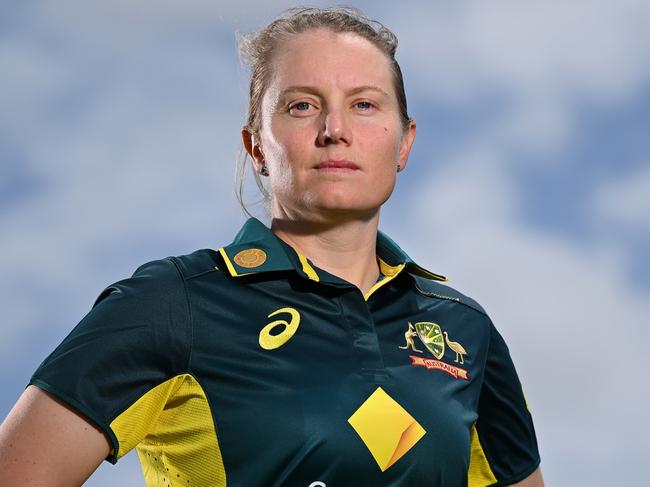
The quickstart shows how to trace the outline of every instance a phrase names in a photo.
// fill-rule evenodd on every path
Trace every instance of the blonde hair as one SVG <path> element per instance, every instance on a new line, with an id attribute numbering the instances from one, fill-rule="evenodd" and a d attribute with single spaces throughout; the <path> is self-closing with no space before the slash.
<path id="1" fill-rule="evenodd" d="M 273 68 L 272 63 L 279 44 L 292 36 L 314 29 L 326 29 L 336 33 L 353 33 L 368 40 L 387 56 L 393 75 L 393 81 L 403 127 L 407 128 L 411 121 L 407 109 L 407 104 L 402 73 L 395 56 L 398 44 L 398 40 L 394 33 L 379 22 L 370 18 L 358 9 L 351 7 L 312 8 L 298 7 L 286 11 L 275 20 L 259 31 L 246 35 L 238 35 L 240 60 L 251 69 L 248 111 L 244 128 L 253 134 L 259 134 L 261 127 L 261 110 L 263 97 L 268 87 Z M 236 196 L 245 213 L 251 215 L 245 205 L 243 198 L 245 173 L 249 158 L 246 152 L 242 147 L 237 169 L 237 183 Z M 258 173 L 253 171 L 256 183 L 267 203 L 270 196 L 263 184 Z"/>

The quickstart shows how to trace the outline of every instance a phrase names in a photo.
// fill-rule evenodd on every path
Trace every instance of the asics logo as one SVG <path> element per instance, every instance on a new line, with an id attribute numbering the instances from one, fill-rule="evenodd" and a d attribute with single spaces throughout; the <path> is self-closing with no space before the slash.
<path id="1" fill-rule="evenodd" d="M 271 350 L 279 348 L 292 338 L 298 328 L 300 321 L 300 314 L 295 308 L 286 307 L 277 310 L 268 315 L 268 319 L 284 312 L 290 316 L 290 320 L 278 319 L 266 325 L 259 333 L 259 345 L 266 350 Z"/>

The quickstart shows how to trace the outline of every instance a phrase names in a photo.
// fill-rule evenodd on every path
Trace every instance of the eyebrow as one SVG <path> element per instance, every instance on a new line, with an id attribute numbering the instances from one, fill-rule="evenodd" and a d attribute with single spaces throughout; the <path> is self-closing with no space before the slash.
<path id="1" fill-rule="evenodd" d="M 318 94 L 319 91 L 316 87 L 307 85 L 303 85 L 301 86 L 291 86 L 287 88 L 280 93 L 280 98 L 281 98 L 290 93 L 297 92 L 304 92 Z M 366 91 L 372 91 L 377 92 L 386 96 L 389 96 L 386 91 L 377 86 L 371 85 L 362 85 L 351 89 L 346 92 L 347 95 L 354 95 Z"/>

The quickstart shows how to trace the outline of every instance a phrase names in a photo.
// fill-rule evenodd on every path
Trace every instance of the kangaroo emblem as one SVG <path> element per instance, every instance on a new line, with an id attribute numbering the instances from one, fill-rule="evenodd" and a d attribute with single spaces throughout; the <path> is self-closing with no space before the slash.
<path id="1" fill-rule="evenodd" d="M 397 346 L 401 349 L 410 349 L 416 352 L 422 353 L 422 351 L 415 348 L 415 343 L 413 337 L 417 336 L 417 333 L 412 325 L 409 321 L 408 326 L 408 330 L 404 333 L 405 341 L 406 342 L 405 346 Z"/>

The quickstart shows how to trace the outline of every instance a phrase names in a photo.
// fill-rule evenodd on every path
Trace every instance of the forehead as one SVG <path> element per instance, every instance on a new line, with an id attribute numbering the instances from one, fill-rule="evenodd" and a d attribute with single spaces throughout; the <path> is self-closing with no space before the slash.
<path id="1" fill-rule="evenodd" d="M 290 85 L 338 86 L 343 88 L 361 85 L 378 85 L 389 93 L 392 82 L 392 73 L 387 55 L 365 38 L 353 33 L 336 33 L 328 30 L 318 29 L 291 36 L 280 44 L 272 62 L 272 76 L 269 88 L 279 90 Z"/>

